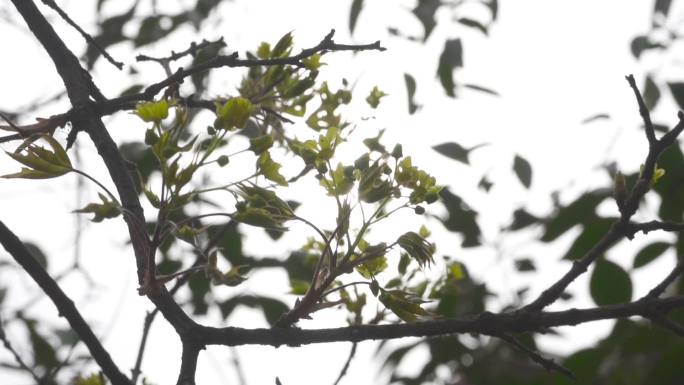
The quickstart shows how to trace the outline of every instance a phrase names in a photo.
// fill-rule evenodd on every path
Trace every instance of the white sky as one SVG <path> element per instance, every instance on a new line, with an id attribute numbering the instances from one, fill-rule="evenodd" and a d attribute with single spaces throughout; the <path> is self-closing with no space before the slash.
<path id="1" fill-rule="evenodd" d="M 388 52 L 326 55 L 328 66 L 319 78 L 338 82 L 342 76 L 357 83 L 359 105 L 374 84 L 388 93 L 375 119 L 362 124 L 359 130 L 387 127 L 386 137 L 404 144 L 404 152 L 480 210 L 486 239 L 495 240 L 498 227 L 509 223 L 511 210 L 523 204 L 538 215 L 549 212 L 551 191 L 563 188 L 568 199 L 589 186 L 608 183 L 607 177 L 594 167 L 608 157 L 620 159 L 620 168 L 629 172 L 637 168 L 647 148 L 638 129 L 639 113 L 623 75 L 634 73 L 639 79 L 645 70 L 630 57 L 629 44 L 634 35 L 648 30 L 652 1 L 553 1 L 535 0 L 501 1 L 499 17 L 488 38 L 464 27 L 445 26 L 451 17 L 447 12 L 438 14 L 441 24 L 425 46 L 387 38 L 386 26 L 396 26 L 410 34 L 421 34 L 421 26 L 409 12 L 413 1 L 368 1 L 357 25 L 356 35 L 350 40 L 347 30 L 349 1 L 252 1 L 229 2 L 219 7 L 222 23 L 215 17 L 201 37 L 209 39 L 224 36 L 230 50 L 254 49 L 262 40 L 272 42 L 293 29 L 298 48 L 313 46 L 333 27 L 338 42 L 367 42 L 381 39 Z M 132 368 L 145 310 L 150 308 L 148 301 L 136 295 L 133 255 L 123 247 L 125 230 L 121 220 L 85 227 L 82 246 L 83 262 L 98 284 L 92 291 L 78 275 L 64 281 L 64 288 L 80 306 L 123 371 Z M 68 212 L 84 204 L 75 202 L 75 178 L 70 176 L 47 182 L 0 180 L 0 218 L 23 239 L 39 242 L 52 258 L 50 270 L 54 275 L 68 266 L 74 251 L 73 235 L 61 230 L 74 228 L 75 217 Z M 291 349 L 250 346 L 236 348 L 249 384 L 271 384 L 278 375 L 285 385 L 333 382 L 346 358 L 350 344 L 326 344 Z M 499 260 L 492 250 L 462 251 L 457 247 L 441 247 L 441 253 L 456 256 L 497 291 L 508 292 L 526 282 L 538 291 L 569 267 L 557 261 L 566 246 L 530 247 L 531 234 L 506 245 L 516 253 Z M 0 25 L 6 54 L 0 66 L 0 109 L 14 111 L 30 101 L 57 93 L 63 87 L 46 56 L 28 32 L 11 25 Z M 503 96 L 499 98 L 465 90 L 457 100 L 446 98 L 433 74 L 444 37 L 463 37 L 466 69 L 456 75 L 459 80 L 495 89 Z M 176 381 L 181 345 L 166 323 L 159 317 L 150 336 L 143 370 L 154 383 L 164 384 Z M 237 383 L 227 349 L 214 347 L 199 356 L 198 383 Z M 597 323 L 561 330 L 567 337 L 543 339 L 543 344 L 556 352 L 590 344 L 606 332 L 611 323 Z M 362 343 L 344 383 L 375 383 L 375 343 Z M 468 146 L 487 141 L 493 145 L 473 153 L 471 169 L 445 159 L 428 147 L 449 140 Z M 100 59 L 94 79 L 108 97 L 116 95 L 128 85 L 127 75 Z M 105 121 L 116 140 L 142 138 L 144 128 L 133 117 L 121 114 Z M 518 184 L 509 169 L 516 152 L 533 163 L 533 189 L 528 192 Z M 27 301 L 17 288 L 33 288 L 31 281 L 1 270 L 1 285 L 11 287 L 7 301 L 9 309 Z M 164 55 L 171 49 L 180 50 L 197 38 L 186 30 L 159 45 L 144 48 L 140 53 Z M 417 101 L 425 106 L 417 115 L 407 116 L 403 72 L 414 74 L 418 83 Z M 284 280 L 282 273 L 256 273 L 238 292 L 271 293 L 266 282 Z M 510 260 L 523 254 L 536 255 L 539 272 L 522 277 L 511 276 Z M 104 176 L 104 171 L 85 135 L 80 135 L 82 167 L 90 173 Z M 91 9 L 75 1 L 61 3 L 86 30 L 94 31 Z M 274 256 L 274 245 L 260 231 L 246 241 L 246 252 Z M 221 70 L 214 88 L 217 94 L 231 94 L 240 71 Z M 83 40 L 48 11 L 62 36 L 76 53 L 84 52 Z M 342 326 L 339 315 L 321 312 L 314 322 L 303 323 L 302 327 Z M 263 320 L 245 309 L 228 320 L 242 326 L 263 326 Z M 140 78 L 149 83 L 164 76 L 153 64 L 133 64 L 144 73 Z M 572 306 L 591 306 L 586 293 L 587 279 L 579 279 L 573 286 L 579 298 Z M 44 301 L 30 313 L 61 323 L 52 305 Z M 108 50 L 116 58 L 130 65 L 137 53 L 123 45 Z M 478 191 L 476 183 L 485 171 L 497 183 L 488 195 Z M 456 239 L 432 224 L 439 245 L 456 245 Z M 602 112 L 610 113 L 612 120 L 581 125 L 583 118 Z M 317 204 L 299 213 L 325 223 Z M 7 158 L 0 163 L 0 174 L 12 173 L 18 166 Z M 67 110 L 64 102 L 42 111 L 44 117 Z M 663 258 L 645 275 L 664 270 L 672 260 Z M 222 326 L 215 309 L 204 323 Z M 659 111 L 664 121 L 674 121 L 673 109 Z M 283 244 L 294 246 L 301 236 L 287 235 Z M 125 9 L 129 2 L 109 2 L 107 7 Z M 648 289 L 637 281 L 635 296 Z M 629 253 L 635 247 L 623 245 L 616 251 Z M 85 196 L 94 199 L 96 191 L 90 186 Z M 6 351 L 0 349 L 0 360 L 10 360 Z M 625 266 L 632 261 L 615 260 Z M 504 294 L 502 304 L 512 299 Z M 98 301 L 85 301 L 93 295 Z"/>

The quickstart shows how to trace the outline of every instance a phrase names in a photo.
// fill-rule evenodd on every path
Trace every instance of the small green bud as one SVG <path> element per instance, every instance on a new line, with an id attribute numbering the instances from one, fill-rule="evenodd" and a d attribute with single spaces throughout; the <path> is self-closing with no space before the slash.
<path id="1" fill-rule="evenodd" d="M 401 158 L 403 155 L 402 145 L 400 144 L 396 144 L 391 153 L 391 156 L 397 159 Z"/>
<path id="2" fill-rule="evenodd" d="M 222 156 L 218 157 L 217 162 L 220 167 L 223 167 L 229 163 L 229 157 L 226 155 L 220 155 Z"/>

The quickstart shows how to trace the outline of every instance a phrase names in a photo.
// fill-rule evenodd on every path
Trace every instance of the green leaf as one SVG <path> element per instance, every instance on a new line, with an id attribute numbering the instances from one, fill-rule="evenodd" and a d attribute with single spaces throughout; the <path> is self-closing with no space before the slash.
<path id="1" fill-rule="evenodd" d="M 72 166 L 69 158 L 63 147 L 52 137 L 48 135 L 41 136 L 48 144 L 51 147 L 52 151 L 40 146 L 30 143 L 23 148 L 23 152 L 5 153 L 9 156 L 29 168 L 22 168 L 21 172 L 1 176 L 4 178 L 44 179 L 57 177 L 63 175 L 72 171 Z"/>
<path id="2" fill-rule="evenodd" d="M 366 102 L 374 109 L 378 107 L 381 98 L 387 95 L 387 94 L 380 90 L 379 90 L 377 86 L 374 86 L 369 95 L 366 99 Z"/>
<path id="3" fill-rule="evenodd" d="M 281 38 L 276 44 L 271 52 L 271 57 L 274 58 L 283 57 L 288 55 L 292 46 L 293 40 L 291 32 L 289 32 L 282 36 Z"/>
<path id="4" fill-rule="evenodd" d="M 273 140 L 273 136 L 269 134 L 249 139 L 250 145 L 248 149 L 252 151 L 257 155 L 259 155 L 270 148 L 271 148 L 274 142 Z"/>
<path id="5" fill-rule="evenodd" d="M 240 97 L 229 98 L 222 106 L 218 105 L 216 113 L 218 122 L 220 123 L 221 127 L 227 130 L 239 129 L 244 127 L 254 108 L 251 102 L 247 99 Z"/>
<path id="6" fill-rule="evenodd" d="M 664 242 L 656 242 L 646 246 L 639 251 L 636 255 L 633 262 L 633 268 L 639 268 L 644 266 L 648 264 L 656 259 L 660 256 L 672 246 L 672 244 Z"/>
<path id="7" fill-rule="evenodd" d="M 597 260 L 590 279 L 590 294 L 595 303 L 600 306 L 628 302 L 632 299 L 632 283 L 629 274 L 618 265 L 602 258 Z"/>
<path id="8" fill-rule="evenodd" d="M 162 120 L 168 116 L 169 105 L 167 99 L 163 99 L 157 102 L 146 102 L 138 104 L 136 108 L 135 114 L 139 116 L 143 121 L 147 122 L 151 122 L 158 123 Z"/>
<path id="9" fill-rule="evenodd" d="M 421 268 L 434 262 L 433 255 L 435 251 L 435 246 L 424 238 L 419 234 L 414 232 L 406 232 L 397 239 L 397 244 L 408 253 L 410 257 L 417 261 Z"/>
<path id="10" fill-rule="evenodd" d="M 384 256 L 380 256 L 363 263 L 355 268 L 364 278 L 369 279 L 378 274 L 382 272 L 388 267 L 387 258 Z"/>
<path id="11" fill-rule="evenodd" d="M 481 243 L 480 239 L 481 231 L 477 222 L 478 213 L 467 205 L 462 198 L 450 192 L 447 188 L 443 188 L 440 193 L 440 200 L 444 205 L 448 213 L 448 217 L 440 219 L 446 229 L 453 232 L 461 233 L 463 236 L 462 247 L 468 247 L 479 246 Z"/>
<path id="12" fill-rule="evenodd" d="M 104 194 L 97 193 L 103 203 L 91 203 L 80 209 L 72 211 L 78 213 L 91 213 L 95 215 L 90 221 L 96 222 L 100 222 L 105 219 L 114 218 L 121 214 L 121 210 L 118 204 L 114 201 L 110 201 Z"/>
<path id="13" fill-rule="evenodd" d="M 532 169 L 530 164 L 527 160 L 516 154 L 514 160 L 513 169 L 516 175 L 520 181 L 526 188 L 530 188 L 532 180 Z"/>
<path id="14" fill-rule="evenodd" d="M 405 73 L 404 78 L 407 90 L 408 106 L 409 114 L 414 114 L 421 106 L 415 103 L 414 98 L 417 87 L 415 79 L 409 74 Z"/>
<path id="15" fill-rule="evenodd" d="M 282 165 L 272 160 L 268 151 L 264 151 L 260 156 L 257 161 L 257 167 L 260 171 L 263 176 L 268 179 L 282 186 L 288 186 L 288 183 L 284 176 L 279 173 L 279 169 L 283 166 Z"/>
<path id="16" fill-rule="evenodd" d="M 353 35 L 358 18 L 361 11 L 363 7 L 363 0 L 353 0 L 351 6 L 349 20 L 349 30 L 351 35 Z"/>
<path id="17" fill-rule="evenodd" d="M 440 56 L 437 75 L 447 95 L 451 97 L 455 97 L 455 84 L 452 71 L 463 66 L 463 48 L 461 40 L 457 38 L 458 39 L 450 39 L 445 42 L 444 48 Z"/>
<path id="18" fill-rule="evenodd" d="M 432 318 L 433 314 L 422 308 L 420 305 L 427 302 L 412 294 L 399 290 L 382 290 L 378 298 L 384 306 L 390 310 L 401 319 L 407 322 L 415 322 L 419 320 L 423 320 Z"/>
<path id="19" fill-rule="evenodd" d="M 514 211 L 513 216 L 513 221 L 508 228 L 511 230 L 519 230 L 526 227 L 540 222 L 540 219 L 526 211 L 524 208 L 519 208 Z"/>

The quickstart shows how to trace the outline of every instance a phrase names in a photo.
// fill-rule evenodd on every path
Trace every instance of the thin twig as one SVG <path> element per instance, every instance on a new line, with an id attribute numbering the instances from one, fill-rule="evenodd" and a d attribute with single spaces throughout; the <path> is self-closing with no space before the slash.
<path id="1" fill-rule="evenodd" d="M 225 47 L 226 45 L 222 37 L 215 41 L 211 41 L 203 40 L 199 43 L 191 42 L 190 47 L 183 51 L 176 53 L 173 50 L 169 56 L 161 58 L 152 57 L 145 55 L 141 54 L 136 57 L 136 61 L 140 62 L 145 61 L 152 61 L 160 63 L 166 63 L 180 59 L 185 56 L 189 55 L 196 56 L 199 51 L 210 46 L 215 45 L 221 47 Z"/>
<path id="2" fill-rule="evenodd" d="M 72 328 L 86 345 L 95 360 L 109 378 L 113 384 L 132 385 L 127 377 L 120 372 L 118 368 L 75 306 L 73 301 L 64 293 L 58 285 L 26 248 L 24 244 L 0 221 L 0 242 L 8 252 L 24 269 L 52 301 L 59 311 L 60 315 L 66 318 Z"/>
<path id="3" fill-rule="evenodd" d="M 657 298 L 684 272 L 684 263 L 681 258 L 675 266 L 665 278 L 657 285 L 646 294 L 642 299 L 652 299 Z"/>
<path id="4" fill-rule="evenodd" d="M 58 13 L 63 20 L 64 20 L 80 33 L 87 43 L 95 47 L 109 62 L 120 70 L 123 68 L 123 63 L 117 61 L 109 55 L 107 51 L 96 42 L 93 37 L 86 32 L 76 23 L 69 17 L 67 13 L 60 8 L 53 0 L 40 0 L 45 4 L 51 8 Z"/>
<path id="5" fill-rule="evenodd" d="M 338 385 L 343 378 L 346 374 L 351 362 L 355 355 L 357 347 L 357 343 L 355 341 L 352 345 L 352 346 L 346 361 L 333 385 Z"/>
<path id="6" fill-rule="evenodd" d="M 230 349 L 232 360 L 232 364 L 235 369 L 238 380 L 238 385 L 246 385 L 247 383 L 244 371 L 236 348 L 231 346 Z"/>
<path id="7" fill-rule="evenodd" d="M 655 135 L 654 127 L 651 120 L 650 113 L 637 86 L 633 75 L 629 75 L 624 78 L 626 78 L 635 95 L 639 107 L 639 111 L 645 126 L 646 137 L 647 137 L 649 144 L 653 144 L 657 142 Z"/>
<path id="8" fill-rule="evenodd" d="M 653 220 L 653 221 L 638 223 L 631 223 L 628 231 L 630 232 L 632 237 L 639 232 L 646 234 L 652 231 L 660 230 L 672 232 L 684 231 L 684 223 L 675 222 L 669 221 L 663 221 Z"/>
<path id="9" fill-rule="evenodd" d="M 547 370 L 550 371 L 555 371 L 560 373 L 572 380 L 576 379 L 574 373 L 567 368 L 555 362 L 554 360 L 543 357 L 539 353 L 523 344 L 516 338 L 508 334 L 502 334 L 497 336 L 530 357 L 533 361 L 539 364 Z"/>
<path id="10" fill-rule="evenodd" d="M 6 337 L 3 325 L 0 319 L 0 340 L 2 340 L 3 344 L 7 350 L 11 353 L 18 365 L 20 369 L 25 371 L 30 374 L 32 378 L 37 382 L 35 383 L 41 383 L 40 377 L 26 364 L 18 353 L 13 347 L 10 342 Z"/>

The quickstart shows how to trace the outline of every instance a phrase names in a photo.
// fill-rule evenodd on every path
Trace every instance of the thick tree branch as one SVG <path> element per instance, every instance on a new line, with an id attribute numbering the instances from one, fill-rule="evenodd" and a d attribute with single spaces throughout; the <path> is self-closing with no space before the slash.
<path id="1" fill-rule="evenodd" d="M 407 337 L 429 337 L 456 334 L 472 333 L 495 336 L 507 333 L 534 332 L 560 326 L 571 326 L 598 320 L 626 318 L 636 316 L 647 318 L 652 316 L 654 309 L 666 313 L 677 308 L 684 308 L 684 295 L 662 299 L 642 300 L 624 304 L 611 305 L 585 309 L 572 309 L 564 311 L 527 313 L 523 312 L 493 314 L 488 312 L 466 318 L 384 325 L 358 325 L 338 328 L 307 330 L 296 328 L 248 329 L 231 327 L 223 328 L 200 327 L 196 330 L 197 336 L 203 344 L 235 346 L 251 344 L 278 346 L 284 345 L 295 346 L 318 343 L 339 342 L 343 341 L 356 342 L 367 340 L 392 339 Z"/>
<path id="2" fill-rule="evenodd" d="M 72 328 L 88 348 L 92 356 L 112 383 L 116 385 L 131 385 L 130 379 L 123 375 L 81 315 L 72 301 L 61 289 L 40 264 L 30 253 L 19 239 L 0 220 L 0 242 L 7 251 L 22 267 L 50 298 L 57 308 L 60 315 L 66 318 Z"/>
<path id="3" fill-rule="evenodd" d="M 37 8 L 32 0 L 12 0 L 14 4 L 35 36 L 47 51 L 64 83 L 73 108 L 70 113 L 74 132 L 86 131 L 100 154 L 117 189 L 124 211 L 124 218 L 127 223 L 136 259 L 139 283 L 143 284 L 147 258 L 150 254 L 149 240 L 145 226 L 145 218 L 132 177 L 115 143 L 107 131 L 89 99 L 90 91 L 88 80 L 82 75 L 86 73 L 75 56 L 66 46 Z M 148 296 L 180 335 L 197 325 L 188 317 L 163 287 L 159 287 L 156 291 L 148 293 Z"/>
<path id="4" fill-rule="evenodd" d="M 204 347 L 199 345 L 193 340 L 184 340 L 183 343 L 180 373 L 177 381 L 177 385 L 195 385 L 195 375 L 199 351 Z"/>

